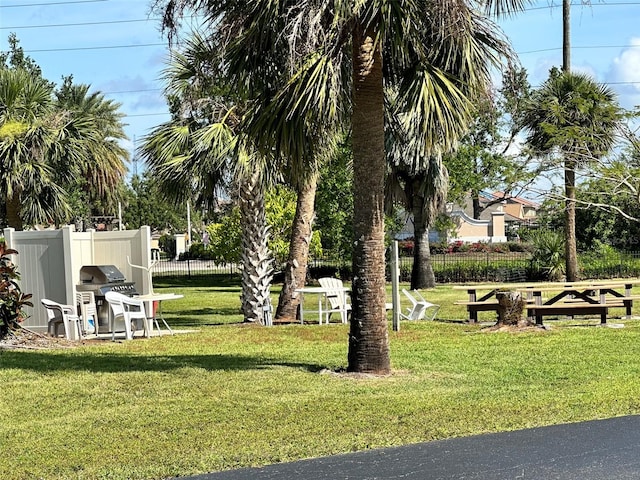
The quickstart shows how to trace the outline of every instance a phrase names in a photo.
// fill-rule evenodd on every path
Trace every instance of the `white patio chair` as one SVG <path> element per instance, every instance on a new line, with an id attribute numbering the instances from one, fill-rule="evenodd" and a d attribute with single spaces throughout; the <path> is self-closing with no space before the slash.
<path id="1" fill-rule="evenodd" d="M 425 318 L 428 309 L 432 309 L 432 313 L 427 320 L 434 320 L 436 315 L 439 310 L 440 306 L 426 301 L 418 291 L 414 289 L 411 294 L 405 288 L 402 291 L 412 304 L 407 309 L 407 314 L 400 313 L 400 316 L 408 320 L 421 320 Z"/>
<path id="2" fill-rule="evenodd" d="M 98 320 L 97 309 L 95 301 L 95 297 L 93 292 L 85 291 L 87 292 L 76 292 L 76 302 L 79 308 L 83 332 L 86 334 L 98 334 Z"/>
<path id="3" fill-rule="evenodd" d="M 347 300 L 348 298 L 347 293 L 344 288 L 343 282 L 339 279 L 331 277 L 325 277 L 318 280 L 321 286 L 329 291 L 326 295 L 331 308 L 327 312 L 327 322 L 328 324 L 331 313 L 338 312 L 341 316 L 342 323 L 347 323 L 348 317 L 352 308 L 350 304 Z M 391 310 L 393 307 L 392 303 L 385 303 L 385 310 Z"/>
<path id="4" fill-rule="evenodd" d="M 115 340 L 115 320 L 123 320 L 125 327 L 125 338 L 130 341 L 133 337 L 133 328 L 132 324 L 134 320 L 141 319 L 143 323 L 144 335 L 149 338 L 149 323 L 145 312 L 144 301 L 136 299 L 136 297 L 130 297 L 114 291 L 110 291 L 105 294 L 105 300 L 109 303 L 112 313 L 110 317 L 110 328 L 112 335 L 112 340 Z"/>
<path id="5" fill-rule="evenodd" d="M 58 337 L 58 329 L 61 324 L 64 329 L 65 338 L 68 340 L 78 340 L 82 339 L 82 332 L 78 315 L 74 306 L 61 304 L 48 299 L 42 299 L 41 302 L 47 311 L 48 319 L 47 331 L 50 336 Z"/>
<path id="6" fill-rule="evenodd" d="M 344 288 L 343 282 L 340 279 L 329 277 L 319 279 L 320 286 L 327 289 L 326 296 L 327 300 L 329 301 L 330 309 L 326 311 L 326 322 L 329 323 L 329 319 L 332 313 L 340 313 L 342 323 L 347 323 L 348 315 L 351 310 L 351 306 L 347 300 L 347 293 Z M 322 323 L 322 319 L 320 319 L 320 323 Z"/>

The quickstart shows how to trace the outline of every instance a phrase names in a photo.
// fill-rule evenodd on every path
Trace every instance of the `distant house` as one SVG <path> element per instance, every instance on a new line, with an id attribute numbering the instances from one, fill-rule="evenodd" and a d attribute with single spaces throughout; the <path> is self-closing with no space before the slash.
<path id="1" fill-rule="evenodd" d="M 480 196 L 480 206 L 482 209 L 479 220 L 491 220 L 492 214 L 499 211 L 505 214 L 505 228 L 507 232 L 514 232 L 522 226 L 531 226 L 537 224 L 537 216 L 540 205 L 537 203 L 522 197 L 512 196 L 501 191 L 497 191 L 492 193 L 482 192 Z M 469 197 L 464 205 L 456 205 L 451 207 L 452 212 L 460 210 L 473 219 L 473 208 L 471 199 Z"/>
<path id="2" fill-rule="evenodd" d="M 497 191 L 490 195 L 494 199 L 501 199 L 503 207 L 503 211 L 511 217 L 512 217 L 514 223 L 530 226 L 537 224 L 537 217 L 540 206 L 539 204 L 533 201 L 522 197 L 512 196 L 503 192 Z"/>
<path id="3" fill-rule="evenodd" d="M 502 243 L 507 241 L 505 226 L 506 214 L 499 210 L 490 213 L 490 219 L 482 219 L 478 220 L 474 219 L 461 210 L 452 210 L 450 215 L 457 227 L 456 236 L 448 240 L 451 241 L 461 241 L 467 243 L 483 242 L 490 243 Z"/>
<path id="4" fill-rule="evenodd" d="M 524 198 L 511 196 L 502 192 L 495 192 L 490 194 L 483 193 L 480 200 L 480 204 L 483 209 L 479 219 L 474 219 L 472 203 L 470 198 L 462 205 L 448 204 L 447 211 L 456 224 L 457 230 L 455 237 L 445 238 L 441 233 L 434 230 L 430 231 L 429 242 L 450 241 L 499 243 L 508 241 L 511 233 L 517 231 L 520 226 L 536 225 L 539 204 Z M 413 238 L 413 222 L 411 214 L 407 214 L 407 218 L 404 228 L 395 238 L 404 239 Z"/>

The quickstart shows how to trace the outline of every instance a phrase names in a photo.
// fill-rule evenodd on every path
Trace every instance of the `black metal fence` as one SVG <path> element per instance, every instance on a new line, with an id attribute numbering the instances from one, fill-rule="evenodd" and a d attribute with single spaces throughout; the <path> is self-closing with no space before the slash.
<path id="1" fill-rule="evenodd" d="M 528 258 L 519 253 L 507 254 L 486 254 L 441 254 L 432 256 L 432 263 L 438 282 L 459 282 L 475 280 L 481 281 L 492 280 L 505 281 L 523 275 L 524 268 L 528 262 Z M 237 264 L 218 264 L 213 261 L 186 258 L 182 260 L 162 259 L 153 268 L 153 277 L 194 277 L 212 275 L 234 275 L 240 273 L 241 267 Z M 310 261 L 309 265 L 308 276 L 315 279 L 327 276 L 337 276 L 346 280 L 351 279 L 351 259 L 327 256 L 322 258 L 316 258 Z M 400 273 L 402 281 L 409 281 L 413 262 L 413 257 L 400 257 Z"/>
<path id="2" fill-rule="evenodd" d="M 212 275 L 233 275 L 238 274 L 242 271 L 239 265 L 231 263 L 219 264 L 211 260 L 187 259 L 182 260 L 160 259 L 154 266 L 152 272 L 154 278 L 165 277 L 195 277 Z"/>
<path id="3" fill-rule="evenodd" d="M 431 260 L 437 283 L 490 282 L 510 282 L 542 280 L 540 273 L 531 268 L 531 254 L 523 252 L 509 252 L 503 253 L 489 252 L 433 254 Z M 626 252 L 604 257 L 596 255 L 583 255 L 580 259 L 583 278 L 592 278 L 640 277 L 640 252 Z M 237 275 L 242 271 L 239 264 L 218 264 L 211 260 L 187 259 L 181 260 L 162 259 L 154 266 L 153 273 L 154 277 L 195 277 L 221 275 Z M 351 259 L 331 256 L 310 260 L 308 276 L 315 279 L 326 276 L 337 276 L 346 280 L 351 279 Z M 400 271 L 401 281 L 409 281 L 413 262 L 413 257 L 402 256 L 400 260 Z"/>
<path id="4" fill-rule="evenodd" d="M 469 253 L 434 254 L 430 257 L 437 283 L 454 283 L 473 281 L 525 281 L 527 274 L 526 270 L 530 262 L 530 254 L 518 252 L 501 253 L 481 252 Z M 351 264 L 349 259 L 321 258 L 310 261 L 309 275 L 313 278 L 325 276 L 338 276 L 345 279 L 351 279 Z M 409 281 L 413 264 L 413 257 L 402 255 L 399 259 L 400 275 L 401 281 Z M 388 269 L 388 278 L 390 278 L 390 273 Z"/>

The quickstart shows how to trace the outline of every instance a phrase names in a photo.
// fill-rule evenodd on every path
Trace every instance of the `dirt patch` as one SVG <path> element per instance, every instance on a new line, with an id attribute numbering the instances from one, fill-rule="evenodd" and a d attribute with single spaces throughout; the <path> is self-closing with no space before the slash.
<path id="1" fill-rule="evenodd" d="M 408 375 L 410 372 L 403 370 L 394 370 L 388 374 L 376 374 L 370 373 L 348 372 L 344 369 L 331 370 L 329 369 L 323 369 L 318 372 L 321 374 L 335 376 L 341 378 L 362 380 L 363 379 L 377 379 L 394 377 Z"/>
<path id="2" fill-rule="evenodd" d="M 71 348 L 78 346 L 82 342 L 71 342 L 63 338 L 55 338 L 41 334 L 25 328 L 21 327 L 15 330 L 10 330 L 5 337 L 0 339 L 0 350 L 5 349 L 16 349 L 33 350 L 48 349 Z"/>
<path id="3" fill-rule="evenodd" d="M 542 325 L 531 325 L 524 324 L 520 325 L 494 325 L 480 329 L 483 332 L 491 333 L 496 332 L 516 333 L 537 332 L 544 332 L 550 330 L 550 327 Z"/>

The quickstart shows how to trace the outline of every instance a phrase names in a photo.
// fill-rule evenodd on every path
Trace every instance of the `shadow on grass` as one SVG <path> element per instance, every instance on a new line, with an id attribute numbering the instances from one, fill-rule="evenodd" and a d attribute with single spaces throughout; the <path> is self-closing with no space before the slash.
<path id="1" fill-rule="evenodd" d="M 217 308 L 212 308 L 204 307 L 206 308 L 184 310 L 172 312 L 171 314 L 167 315 L 167 318 L 171 318 L 175 315 L 184 316 L 193 316 L 216 315 L 230 316 L 237 315 L 243 315 L 239 307 Z"/>
<path id="2" fill-rule="evenodd" d="M 310 363 L 285 362 L 279 359 L 256 356 L 210 354 L 200 355 L 132 355 L 116 353 L 101 354 L 63 353 L 57 352 L 0 350 L 0 370 L 9 369 L 19 369 L 42 373 L 47 373 L 59 371 L 75 371 L 104 373 L 135 372 L 165 372 L 185 368 L 201 368 L 209 371 L 224 370 L 236 371 L 269 369 L 275 367 L 287 367 L 301 369 L 315 373 L 328 367 Z"/>

